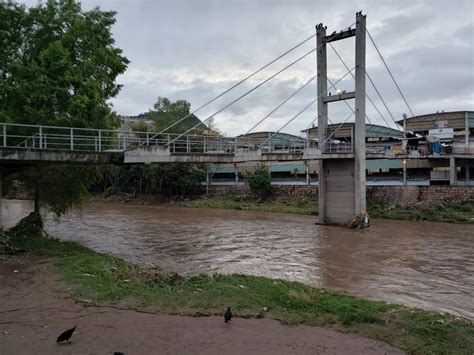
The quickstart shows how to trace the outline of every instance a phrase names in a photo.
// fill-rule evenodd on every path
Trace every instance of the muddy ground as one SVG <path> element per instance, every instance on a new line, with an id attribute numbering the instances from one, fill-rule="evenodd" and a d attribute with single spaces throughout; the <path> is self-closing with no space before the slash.
<path id="1" fill-rule="evenodd" d="M 250 319 L 234 318 L 230 325 L 225 324 L 222 317 L 203 317 L 199 318 L 156 314 L 105 307 L 86 307 L 70 298 L 68 286 L 60 282 L 53 271 L 52 260 L 24 257 L 0 257 L 0 355 L 16 354 L 112 354 L 119 351 L 128 354 L 311 354 L 403 354 L 401 350 L 382 342 L 351 334 L 346 334 L 330 328 L 299 326 L 292 327 L 281 325 L 278 321 L 267 319 Z M 64 330 L 76 325 L 77 329 L 72 338 L 72 344 L 56 345 L 56 338 Z"/>

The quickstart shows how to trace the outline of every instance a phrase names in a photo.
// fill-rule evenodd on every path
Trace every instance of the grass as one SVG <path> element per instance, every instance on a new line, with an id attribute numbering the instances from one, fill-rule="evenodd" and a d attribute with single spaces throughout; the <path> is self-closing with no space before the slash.
<path id="1" fill-rule="evenodd" d="M 374 218 L 421 221 L 428 221 L 454 223 L 474 223 L 474 202 L 454 203 L 450 202 L 413 204 L 405 206 L 395 205 L 391 205 L 376 201 L 369 201 L 367 206 L 369 217 Z M 244 210 L 253 211 L 278 212 L 312 215 L 318 215 L 318 204 L 316 200 L 304 198 L 284 199 L 278 198 L 262 202 L 259 202 L 254 199 L 229 196 L 206 197 L 186 202 L 183 206 L 195 208 L 210 208 Z"/>
<path id="2" fill-rule="evenodd" d="M 460 203 L 445 202 L 426 204 L 428 203 L 413 204 L 405 206 L 391 205 L 375 201 L 370 201 L 368 207 L 369 215 L 373 218 L 379 218 L 403 220 L 424 221 L 431 221 L 451 223 L 474 223 L 474 203 L 470 202 Z"/>
<path id="3" fill-rule="evenodd" d="M 183 204 L 187 207 L 198 208 L 208 208 L 229 209 L 255 211 L 272 212 L 293 213 L 298 214 L 317 215 L 318 211 L 318 205 L 316 200 L 313 200 L 304 198 L 286 199 L 280 198 L 263 201 L 258 201 L 254 199 L 230 196 L 218 196 L 214 197 L 206 197 L 189 201 Z"/>
<path id="4" fill-rule="evenodd" d="M 118 307 L 145 309 L 164 313 L 195 316 L 222 315 L 225 308 L 231 305 L 235 314 L 240 317 L 273 318 L 292 325 L 302 324 L 334 327 L 343 331 L 353 332 L 388 342 L 414 354 L 472 354 L 474 350 L 474 328 L 472 322 L 452 316 L 359 298 L 345 293 L 315 288 L 299 283 L 238 274 L 228 275 L 202 275 L 186 278 L 159 270 L 146 270 L 113 256 L 95 252 L 75 242 L 62 242 L 37 236 L 33 238 L 17 232 L 8 234 L 8 242 L 10 246 L 21 249 L 33 255 L 58 256 L 55 266 L 61 278 L 73 287 L 72 297 L 100 306 L 114 304 Z"/>

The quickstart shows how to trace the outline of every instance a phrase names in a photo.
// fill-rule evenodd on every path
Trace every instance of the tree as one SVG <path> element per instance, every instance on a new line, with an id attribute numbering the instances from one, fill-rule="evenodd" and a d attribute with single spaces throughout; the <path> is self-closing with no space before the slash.
<path id="1" fill-rule="evenodd" d="M 271 197 L 272 191 L 271 180 L 269 171 L 267 166 L 263 165 L 264 164 L 259 164 L 253 173 L 249 174 L 249 184 L 252 194 L 261 200 L 265 200 Z"/>
<path id="2" fill-rule="evenodd" d="M 81 204 L 88 192 L 88 189 L 101 177 L 100 170 L 96 167 L 68 166 L 44 166 L 27 169 L 23 172 L 21 177 L 27 189 L 34 193 L 34 212 L 38 213 L 40 209 L 40 205 L 43 203 L 58 216 L 62 215 L 70 208 Z"/>
<path id="3" fill-rule="evenodd" d="M 11 0 L 0 1 L 0 121 L 6 122 L 76 127 L 103 128 L 113 128 L 119 126 L 119 119 L 112 109 L 109 100 L 118 94 L 121 86 L 116 83 L 117 76 L 124 72 L 129 62 L 122 54 L 122 50 L 114 46 L 115 42 L 112 36 L 111 28 L 115 21 L 115 11 L 102 11 L 97 7 L 90 11 L 83 11 L 79 2 L 75 0 L 48 0 L 33 7 L 28 8 Z M 97 177 L 95 168 L 58 166 L 32 167 L 20 174 L 27 187 L 35 192 L 35 210 L 38 211 L 41 202 L 45 204 L 58 215 L 82 201 L 89 187 Z"/>
<path id="4" fill-rule="evenodd" d="M 121 87 L 115 81 L 117 76 L 124 72 L 129 62 L 120 49 L 113 46 L 115 42 L 112 36 L 111 27 L 115 22 L 115 12 L 102 11 L 98 8 L 88 11 L 83 11 L 80 4 L 74 0 L 49 0 L 29 9 L 10 0 L 0 2 L 0 120 L 19 123 L 98 128 L 115 128 L 119 123 L 117 115 L 112 111 L 108 100 L 117 95 Z"/>
<path id="5" fill-rule="evenodd" d="M 185 100 L 178 100 L 174 102 L 165 97 L 158 97 L 157 101 L 153 106 L 153 110 L 150 110 L 148 115 L 149 119 L 153 120 L 155 124 L 155 130 L 158 132 L 170 126 L 184 117 L 190 114 L 190 103 Z M 201 121 L 193 114 L 188 117 L 165 132 L 166 133 L 182 133 L 195 126 Z M 197 128 L 207 128 L 206 125 L 202 124 Z"/>

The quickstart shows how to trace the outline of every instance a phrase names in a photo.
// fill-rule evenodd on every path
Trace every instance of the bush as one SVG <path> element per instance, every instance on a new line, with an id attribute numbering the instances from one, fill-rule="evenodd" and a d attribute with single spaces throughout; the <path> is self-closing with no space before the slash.
<path id="1" fill-rule="evenodd" d="M 255 171 L 249 175 L 249 183 L 250 189 L 253 195 L 262 201 L 271 197 L 272 192 L 271 179 L 267 166 L 263 165 L 258 165 Z"/>

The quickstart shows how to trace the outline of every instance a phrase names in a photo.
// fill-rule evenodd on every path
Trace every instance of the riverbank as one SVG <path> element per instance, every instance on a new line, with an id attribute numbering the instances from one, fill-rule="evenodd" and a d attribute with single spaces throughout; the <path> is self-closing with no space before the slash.
<path id="1" fill-rule="evenodd" d="M 188 198 L 166 199 L 159 196 L 137 195 L 114 195 L 104 198 L 94 195 L 93 201 L 106 201 L 140 205 L 200 208 L 222 209 L 265 212 L 288 213 L 318 216 L 318 204 L 317 199 L 302 197 L 279 197 L 263 201 L 259 201 L 251 197 L 228 194 L 230 195 L 202 196 L 193 196 Z M 461 223 L 474 224 L 474 202 L 467 201 L 463 202 L 432 202 L 414 203 L 403 205 L 391 204 L 375 200 L 369 200 L 367 204 L 368 213 L 371 218 L 416 221 L 426 221 L 450 223 Z"/>
<path id="2" fill-rule="evenodd" d="M 451 202 L 410 204 L 403 206 L 384 203 L 373 201 L 369 201 L 367 206 L 369 217 L 374 218 L 419 221 L 427 221 L 453 223 L 474 223 L 474 203 L 470 202 L 458 203 Z M 318 215 L 318 206 L 317 201 L 304 198 L 279 198 L 261 202 L 255 200 L 250 198 L 242 198 L 230 196 L 216 196 L 195 199 L 181 203 L 183 206 L 197 208 L 210 208 L 229 209 L 274 212 L 293 213 L 311 215 Z"/>
<path id="3" fill-rule="evenodd" d="M 224 323 L 222 316 L 196 317 L 170 315 L 112 307 L 87 307 L 71 298 L 69 286 L 58 279 L 54 264 L 56 260 L 27 256 L 4 258 L 0 257 L 1 302 L 0 307 L 0 353 L 6 355 L 37 354 L 41 355 L 60 354 L 111 354 L 116 351 L 126 354 L 221 354 L 361 354 L 402 354 L 401 350 L 386 343 L 355 334 L 345 333 L 326 327 L 294 326 L 288 327 L 275 320 L 234 318 L 229 326 Z M 57 335 L 74 325 L 78 326 L 69 345 L 58 346 L 55 342 Z"/>
<path id="4" fill-rule="evenodd" d="M 234 313 L 240 318 L 265 318 L 278 320 L 286 324 L 298 325 L 325 326 L 385 341 L 413 353 L 472 353 L 474 349 L 474 329 L 471 322 L 453 316 L 418 310 L 381 302 L 369 301 L 339 292 L 313 288 L 300 283 L 243 275 L 220 275 L 183 278 L 176 274 L 155 269 L 147 270 L 110 255 L 97 253 L 75 242 L 61 242 L 56 240 L 37 237 L 27 237 L 24 232 L 9 234 L 8 245 L 22 250 L 40 263 L 47 257 L 54 257 L 52 268 L 62 282 L 71 286 L 71 295 L 77 300 L 88 305 L 109 306 L 125 309 L 138 309 L 142 311 L 195 316 L 222 316 L 223 310 L 229 305 L 234 308 Z"/>

